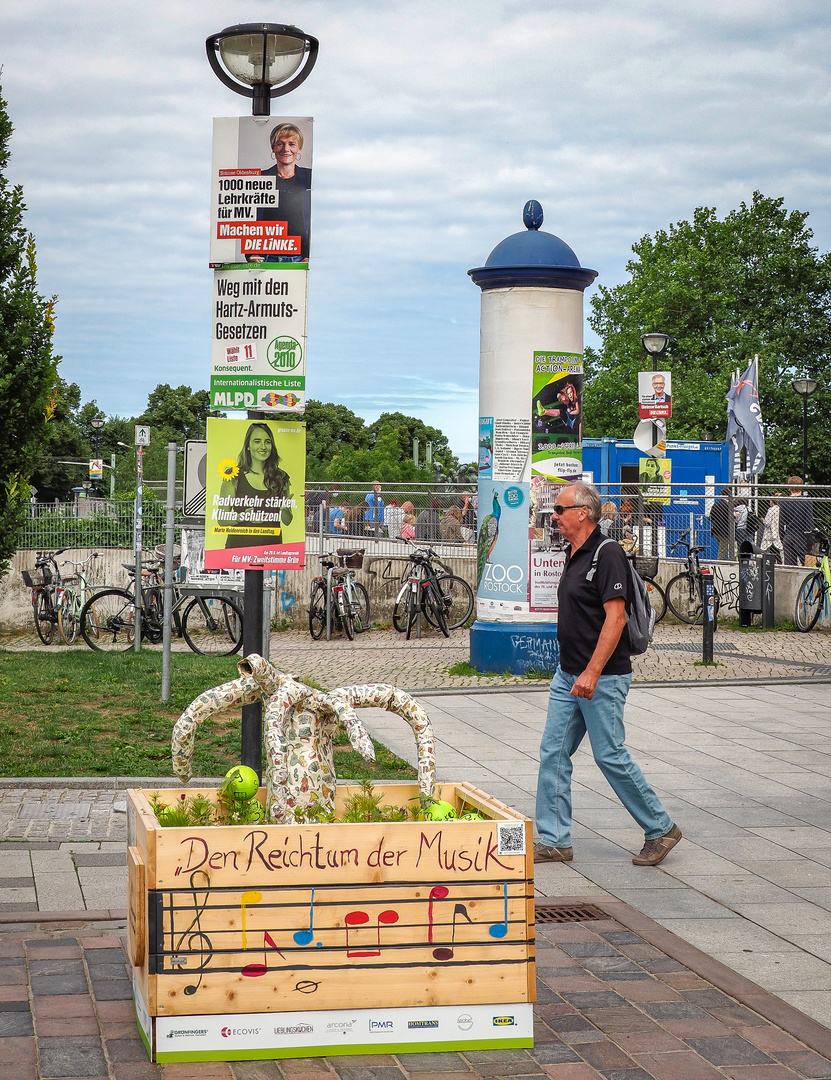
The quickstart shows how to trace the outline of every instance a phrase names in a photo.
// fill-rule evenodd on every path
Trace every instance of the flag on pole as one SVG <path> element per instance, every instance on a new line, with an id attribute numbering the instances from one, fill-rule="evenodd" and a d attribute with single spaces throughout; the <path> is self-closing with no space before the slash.
<path id="1" fill-rule="evenodd" d="M 747 452 L 747 472 L 753 475 L 761 473 L 764 468 L 766 459 L 762 418 L 758 392 L 758 356 L 754 356 L 740 379 L 737 371 L 731 378 L 731 386 L 727 396 L 727 438 L 733 449 L 731 464 L 731 478 L 739 469 L 741 449 L 745 448 Z"/>

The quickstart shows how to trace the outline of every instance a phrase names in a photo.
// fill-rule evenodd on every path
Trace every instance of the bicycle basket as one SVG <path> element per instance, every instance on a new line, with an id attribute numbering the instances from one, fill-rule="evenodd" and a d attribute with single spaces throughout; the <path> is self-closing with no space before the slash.
<path id="1" fill-rule="evenodd" d="M 657 575 L 659 566 L 659 560 L 657 557 L 635 556 L 634 563 L 636 571 L 642 578 L 652 579 Z"/>
<path id="2" fill-rule="evenodd" d="M 24 583 L 27 588 L 34 588 L 37 586 L 33 576 L 37 571 L 22 570 L 21 573 Z"/>
<path id="3" fill-rule="evenodd" d="M 362 568 L 365 549 L 337 549 L 336 553 L 340 564 L 343 567 L 354 569 L 358 569 Z"/>

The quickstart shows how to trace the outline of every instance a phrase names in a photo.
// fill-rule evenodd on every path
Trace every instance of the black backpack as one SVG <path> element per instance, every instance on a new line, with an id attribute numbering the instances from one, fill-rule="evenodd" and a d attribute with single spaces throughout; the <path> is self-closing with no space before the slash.
<path id="1" fill-rule="evenodd" d="M 626 615 L 630 646 L 629 650 L 630 656 L 642 655 L 646 652 L 653 638 L 655 619 L 655 612 L 650 603 L 644 582 L 638 574 L 632 561 L 627 559 L 631 576 L 629 596 L 626 602 Z M 591 566 L 586 575 L 586 580 L 590 582 L 595 578 L 600 550 L 606 545 L 617 542 L 610 538 L 605 538 L 597 547 L 594 553 Z"/>

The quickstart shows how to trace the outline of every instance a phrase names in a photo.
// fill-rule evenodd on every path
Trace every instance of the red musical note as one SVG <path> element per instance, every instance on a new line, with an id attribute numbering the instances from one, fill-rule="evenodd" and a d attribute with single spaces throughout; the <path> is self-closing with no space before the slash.
<path id="1" fill-rule="evenodd" d="M 268 931 L 264 931 L 263 958 L 263 964 L 250 964 L 242 968 L 241 975 L 249 977 L 259 977 L 265 975 L 268 971 L 267 953 L 265 949 L 270 948 L 276 952 L 282 959 L 286 959 L 284 955 L 276 945 Z"/>
<path id="2" fill-rule="evenodd" d="M 389 925 L 397 923 L 399 918 L 398 913 L 391 910 L 387 910 L 380 913 L 376 921 L 377 948 L 372 950 L 350 948 L 349 939 L 349 933 L 350 927 L 355 928 L 366 925 L 369 921 L 368 913 L 361 911 L 349 912 L 345 917 L 346 935 L 347 939 L 346 946 L 346 957 L 361 957 L 380 956 L 381 952 L 380 944 L 380 924 Z"/>
<path id="3" fill-rule="evenodd" d="M 428 943 L 433 944 L 433 901 L 439 899 L 443 899 L 447 897 L 449 893 L 449 889 L 444 886 L 436 886 L 431 889 L 428 899 Z"/>
<path id="4" fill-rule="evenodd" d="M 242 968 L 241 975 L 249 977 L 259 977 L 265 975 L 268 969 L 266 948 L 270 947 L 275 951 L 285 960 L 285 956 L 277 947 L 269 933 L 264 931 L 263 964 L 250 964 Z M 246 905 L 259 903 L 262 899 L 262 894 L 258 891 L 252 890 L 242 893 L 241 900 L 242 941 L 243 949 L 247 949 L 246 920 Z"/>
<path id="5" fill-rule="evenodd" d="M 451 947 L 440 947 L 433 950 L 433 957 L 438 960 L 451 960 L 454 956 L 457 917 L 461 915 L 468 923 L 472 925 L 472 921 L 468 914 L 464 904 L 456 903 L 454 909 L 453 920 L 452 924 Z"/>

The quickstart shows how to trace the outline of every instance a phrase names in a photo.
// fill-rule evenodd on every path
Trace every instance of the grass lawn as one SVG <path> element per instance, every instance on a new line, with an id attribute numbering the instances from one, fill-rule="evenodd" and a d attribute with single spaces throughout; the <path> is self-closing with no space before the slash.
<path id="1" fill-rule="evenodd" d="M 142 776 L 172 776 L 170 740 L 174 722 L 190 702 L 203 691 L 237 677 L 236 657 L 206 657 L 188 653 L 173 653 L 170 702 L 160 703 L 162 654 L 150 651 L 100 654 L 90 651 L 40 652 L 0 652 L 0 775 L 9 777 Z M 240 709 L 203 723 L 196 735 L 193 769 L 195 776 L 221 777 L 240 757 Z M 416 771 L 376 742 L 376 763 L 365 762 L 351 747 L 342 729 L 335 752 L 336 773 L 340 779 L 413 779 Z"/>

